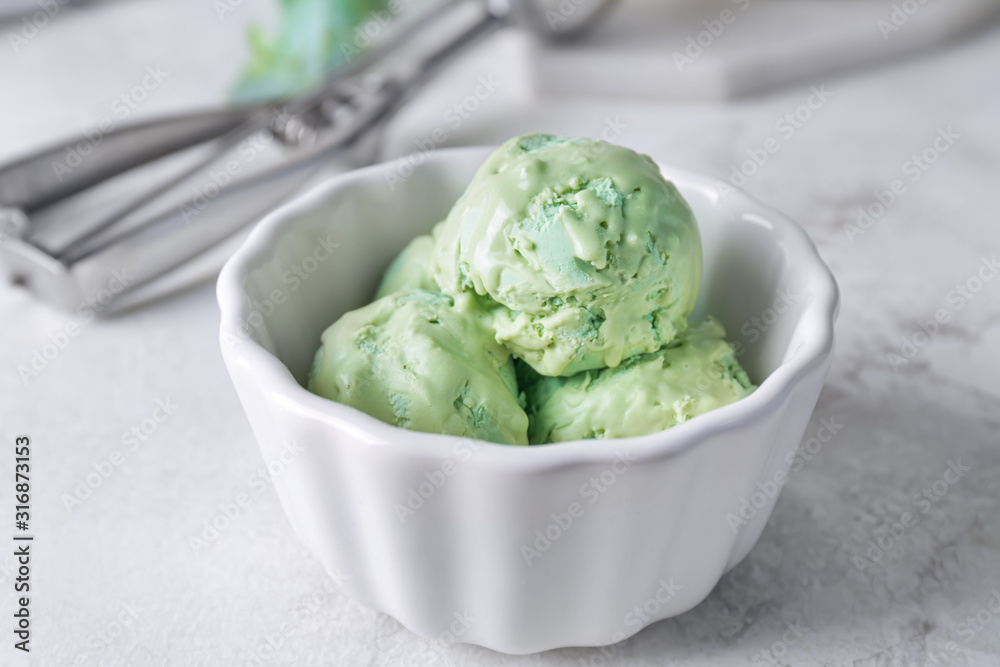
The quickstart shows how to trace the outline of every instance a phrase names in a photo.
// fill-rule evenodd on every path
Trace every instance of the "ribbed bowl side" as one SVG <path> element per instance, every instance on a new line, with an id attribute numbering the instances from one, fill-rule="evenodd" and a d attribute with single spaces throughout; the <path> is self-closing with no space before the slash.
<path id="1" fill-rule="evenodd" d="M 529 475 L 502 472 L 479 464 L 473 442 L 456 440 L 447 472 L 441 460 L 400 455 L 400 450 L 360 439 L 358 434 L 310 420 L 285 409 L 272 395 L 242 396 L 266 461 L 276 459 L 290 436 L 303 451 L 275 480 L 275 486 L 296 531 L 354 599 L 393 616 L 420 635 L 472 643 L 508 653 L 523 654 L 565 646 L 593 646 L 617 642 L 651 623 L 685 611 L 704 599 L 729 567 L 745 555 L 759 536 L 774 500 L 736 533 L 725 519 L 777 469 L 787 469 L 786 455 L 798 445 L 826 370 L 818 367 L 801 388 L 776 409 L 674 454 L 634 464 L 626 441 L 593 443 L 620 452 L 619 464 L 588 464 L 558 468 Z"/>

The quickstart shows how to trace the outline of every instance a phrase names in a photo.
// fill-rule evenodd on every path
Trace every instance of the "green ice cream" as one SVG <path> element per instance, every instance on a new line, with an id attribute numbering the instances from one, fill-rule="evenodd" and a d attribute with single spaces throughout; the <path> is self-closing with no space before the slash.
<path id="1" fill-rule="evenodd" d="M 412 240 L 393 261 L 386 272 L 376 294 L 376 299 L 397 292 L 412 289 L 420 289 L 432 291 L 439 291 L 438 287 L 428 272 L 428 264 L 434 248 L 434 242 L 431 235 L 421 235 Z"/>
<path id="2" fill-rule="evenodd" d="M 544 376 L 571 375 L 584 370 L 616 366 L 633 355 L 656 351 L 684 330 L 698 293 L 702 267 L 700 236 L 688 205 L 649 157 L 602 141 L 535 134 L 508 140 L 481 166 L 462 198 L 454 206 L 437 238 L 430 272 L 442 291 L 452 295 L 474 292 L 492 313 L 496 339 Z"/>
<path id="3" fill-rule="evenodd" d="M 280 0 L 280 7 L 280 31 L 273 38 L 257 25 L 251 24 L 249 31 L 250 60 L 232 93 L 237 102 L 263 102 L 299 93 L 318 83 L 327 74 L 358 56 L 370 40 L 369 29 L 381 25 L 386 14 L 396 14 L 399 10 L 398 4 L 387 0 Z M 221 20 L 229 12 L 235 11 L 240 2 L 213 4 Z"/>
<path id="4" fill-rule="evenodd" d="M 750 394 L 754 388 L 726 341 L 723 327 L 714 318 L 707 318 L 704 323 L 690 329 L 659 351 L 630 358 L 615 368 L 586 371 L 570 377 L 542 377 L 523 367 L 519 369 L 521 389 L 526 392 L 530 422 L 529 441 L 534 444 L 582 439 L 631 437 L 662 431 L 711 410 L 731 403 Z"/>
<path id="5" fill-rule="evenodd" d="M 353 407 L 390 424 L 413 430 L 463 436 L 512 445 L 527 445 L 527 417 L 519 402 L 514 369 L 509 352 L 494 340 L 492 332 L 482 323 L 485 315 L 471 297 L 454 298 L 435 292 L 418 289 L 391 294 L 359 309 L 346 313 L 325 331 L 309 377 L 309 391 Z"/>
<path id="6" fill-rule="evenodd" d="M 311 392 L 354 407 L 388 423 L 413 430 L 471 437 L 506 444 L 539 444 L 580 439 L 628 437 L 661 431 L 750 394 L 754 388 L 725 340 L 723 327 L 711 317 L 691 328 L 687 320 L 699 292 L 702 267 L 701 242 L 690 208 L 649 157 L 600 141 L 535 134 L 510 140 L 488 158 L 443 223 L 409 243 L 388 268 L 373 303 L 345 315 L 325 331 L 308 381 Z"/>

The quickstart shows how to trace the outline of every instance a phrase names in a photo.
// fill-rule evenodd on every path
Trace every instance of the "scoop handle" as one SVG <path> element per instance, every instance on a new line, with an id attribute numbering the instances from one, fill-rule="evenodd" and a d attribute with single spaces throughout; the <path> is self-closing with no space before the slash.
<path id="1" fill-rule="evenodd" d="M 133 124 L 102 131 L 99 127 L 71 142 L 61 143 L 0 168 L 0 204 L 30 212 L 75 194 L 133 168 L 220 136 L 234 129 L 261 110 L 261 106 L 246 106 L 172 116 Z"/>

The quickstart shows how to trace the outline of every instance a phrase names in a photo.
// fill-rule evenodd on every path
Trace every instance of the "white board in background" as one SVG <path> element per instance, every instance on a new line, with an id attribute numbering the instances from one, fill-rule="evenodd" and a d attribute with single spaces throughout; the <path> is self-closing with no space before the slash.
<path id="1" fill-rule="evenodd" d="M 724 98 L 745 95 L 797 81 L 809 79 L 934 47 L 985 25 L 1000 14 L 1000 0 L 743 0 L 624 0 L 582 41 L 565 44 L 549 44 L 531 40 L 536 92 L 557 95 L 590 94 L 694 98 Z M 569 9 L 573 0 L 564 0 Z"/>

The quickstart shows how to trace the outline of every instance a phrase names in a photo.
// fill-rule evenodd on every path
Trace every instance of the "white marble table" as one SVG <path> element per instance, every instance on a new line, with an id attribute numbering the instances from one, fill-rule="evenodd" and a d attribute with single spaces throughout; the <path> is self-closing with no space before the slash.
<path id="1" fill-rule="evenodd" d="M 596 136 L 608 122 L 625 126 L 617 140 L 680 166 L 726 178 L 771 136 L 781 147 L 747 181 L 744 188 L 804 224 L 838 277 L 843 295 L 837 356 L 807 434 L 832 421 L 843 427 L 797 467 L 757 547 L 698 607 L 606 650 L 569 649 L 515 659 L 468 646 L 441 647 L 346 599 L 290 532 L 220 359 L 213 289 L 210 284 L 120 319 L 85 323 L 39 376 L 23 382 L 17 370 L 72 321 L 16 288 L 0 288 L 0 440 L 6 453 L 17 433 L 34 439 L 34 634 L 30 661 L 10 650 L 11 557 L 0 555 L 0 607 L 5 617 L 0 664 L 65 665 L 703 665 L 1000 665 L 1000 278 L 991 262 L 1000 257 L 1000 74 L 1000 30 L 993 29 L 937 53 L 819 82 L 831 96 L 794 133 L 775 125 L 807 100 L 811 83 L 730 104 L 533 99 L 522 79 L 527 67 L 509 36 L 486 47 L 419 100 L 393 127 L 386 151 L 403 154 L 437 125 L 447 130 L 447 144 L 490 143 L 530 129 Z M 147 65 L 162 64 L 171 75 L 135 113 L 149 114 L 222 98 L 222 86 L 234 75 L 242 26 L 270 9 L 247 0 L 220 22 L 210 3 L 151 1 L 111 4 L 53 22 L 16 55 L 0 45 L 0 159 L 98 122 Z M 444 113 L 474 90 L 477 77 L 492 75 L 501 85 L 455 128 Z M 226 529 L 196 550 L 189 540 L 240 493 L 251 500 Z M 906 191 L 880 214 L 858 226 L 858 207 L 869 208 L 898 178 Z M 98 468 L 109 474 L 88 497 L 68 510 L 64 498 Z M 0 514 L 10 516 L 12 454 L 2 455 Z M 935 138 L 950 131 L 955 139 L 935 157 Z M 925 152 L 936 161 L 924 171 L 912 160 Z M 175 34 L 174 49 L 155 36 Z M 913 519 L 893 529 L 907 511 Z"/>

